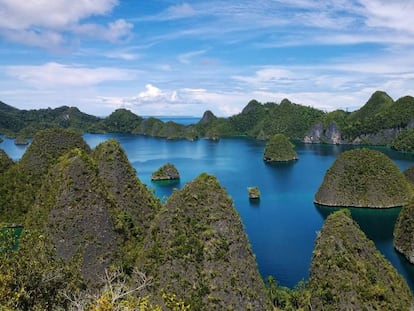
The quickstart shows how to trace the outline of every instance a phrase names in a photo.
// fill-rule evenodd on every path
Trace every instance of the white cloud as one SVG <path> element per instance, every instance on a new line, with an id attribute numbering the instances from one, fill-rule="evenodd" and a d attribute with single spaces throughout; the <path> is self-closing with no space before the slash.
<path id="1" fill-rule="evenodd" d="M 207 51 L 203 50 L 199 50 L 197 51 L 192 51 L 187 53 L 181 54 L 178 57 L 179 62 L 183 64 L 190 64 L 193 58 L 200 55 L 204 54 Z"/>
<path id="2" fill-rule="evenodd" d="M 71 86 L 84 87 L 99 84 L 108 81 L 121 81 L 134 79 L 136 73 L 129 70 L 106 67 L 97 67 L 71 66 L 53 62 L 42 65 L 26 65 L 8 66 L 4 68 L 7 75 L 30 85 L 42 88 L 47 88 L 67 86 Z"/>
<path id="3" fill-rule="evenodd" d="M 377 0 L 361 0 L 361 3 L 365 9 L 366 23 L 369 27 L 374 27 L 389 28 L 410 33 L 414 33 L 414 1 L 398 0 L 391 1 Z"/>
<path id="4" fill-rule="evenodd" d="M 170 6 L 167 10 L 166 14 L 169 18 L 174 19 L 184 18 L 191 17 L 197 14 L 196 13 L 196 12 L 192 6 L 191 7 L 188 3 L 184 3 L 182 4 Z"/>
<path id="5" fill-rule="evenodd" d="M 99 24 L 82 24 L 82 20 L 97 15 L 104 15 L 110 12 L 118 4 L 118 0 L 55 0 L 51 1 L 47 0 L 38 0 L 34 1 L 20 0 L 0 0 L 0 35 L 10 41 L 16 42 L 28 45 L 51 48 L 56 48 L 67 42 L 69 34 L 80 34 L 87 35 L 96 39 L 108 40 L 114 42 L 130 37 L 133 25 L 121 19 L 110 22 L 106 26 Z M 49 39 L 49 45 L 46 44 Z"/>

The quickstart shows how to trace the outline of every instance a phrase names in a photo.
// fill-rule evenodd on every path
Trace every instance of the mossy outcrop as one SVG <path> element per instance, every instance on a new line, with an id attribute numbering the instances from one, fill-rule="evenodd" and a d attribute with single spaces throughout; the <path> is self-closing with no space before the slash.
<path id="1" fill-rule="evenodd" d="M 50 165 L 55 164 L 58 158 L 74 148 L 78 148 L 89 152 L 90 148 L 84 140 L 80 133 L 75 131 L 60 129 L 48 129 L 37 132 L 32 142 L 24 154 L 20 162 L 21 167 L 30 174 L 38 176 L 46 173 Z"/>
<path id="2" fill-rule="evenodd" d="M 403 207 L 400 213 L 394 229 L 394 246 L 396 250 L 403 254 L 410 263 L 414 264 L 414 200 L 411 200 L 407 205 Z"/>
<path id="3" fill-rule="evenodd" d="M 402 206 L 408 202 L 412 194 L 412 188 L 405 177 L 391 159 L 381 152 L 364 148 L 362 149 L 355 149 L 341 153 L 326 173 L 323 181 L 314 198 L 314 202 L 321 205 L 332 206 L 366 207 L 377 208 L 386 208 Z"/>
<path id="4" fill-rule="evenodd" d="M 410 310 L 413 305 L 413 298 L 409 288 L 402 276 L 398 274 L 394 267 L 383 257 L 354 221 L 350 217 L 349 211 L 342 210 L 328 216 L 317 239 L 313 255 L 310 271 L 309 288 L 311 292 L 311 302 L 312 310 Z"/>
<path id="5" fill-rule="evenodd" d="M 56 249 L 57 256 L 69 261 L 80 255 L 83 259 L 81 267 L 83 276 L 86 280 L 94 282 L 98 281 L 103 272 L 109 265 L 113 259 L 120 241 L 115 229 L 115 225 L 113 217 L 116 207 L 115 203 L 109 196 L 100 178 L 98 167 L 89 154 L 79 149 L 74 149 L 61 158 L 57 164 L 53 166 L 43 184 L 36 205 L 28 216 L 27 223 L 28 228 L 35 228 L 44 231 Z"/>
<path id="6" fill-rule="evenodd" d="M 116 219 L 115 220 L 117 231 L 122 236 L 124 249 L 122 261 L 124 266 L 131 267 L 135 263 L 135 258 L 139 252 L 139 248 L 155 216 L 159 211 L 161 207 L 159 200 L 155 197 L 137 177 L 136 172 L 128 160 L 127 155 L 117 140 L 111 139 L 97 146 L 93 151 L 92 155 L 97 163 L 100 177 L 107 190 L 116 203 L 117 207 Z"/>
<path id="7" fill-rule="evenodd" d="M 299 159 L 298 156 L 294 148 L 294 146 L 288 139 L 285 135 L 281 134 L 276 134 L 268 141 L 265 147 L 264 154 L 263 158 L 265 162 L 285 162 Z"/>
<path id="8" fill-rule="evenodd" d="M 256 186 L 252 186 L 254 187 L 248 187 L 247 190 L 248 188 L 248 193 L 249 199 L 254 199 L 252 200 L 259 199 L 260 199 L 260 191 L 258 187 Z"/>
<path id="9" fill-rule="evenodd" d="M 408 180 L 410 182 L 413 184 L 414 184 L 414 165 L 406 169 L 403 173 L 404 175 Z"/>
<path id="10" fill-rule="evenodd" d="M 202 174 L 182 189 L 174 191 L 164 208 L 157 217 L 145 242 L 142 261 L 147 273 L 154 277 L 153 293 L 155 297 L 160 296 L 163 291 L 172 293 L 181 298 L 191 305 L 191 310 L 270 310 L 270 305 L 266 296 L 263 282 L 259 274 L 254 257 L 239 217 L 230 198 L 215 177 L 206 174 Z"/>
<path id="11" fill-rule="evenodd" d="M 169 163 L 167 163 L 159 168 L 159 169 L 152 174 L 151 179 L 153 181 L 176 180 L 180 180 L 180 175 L 178 170 L 173 164 Z"/>
<path id="12" fill-rule="evenodd" d="M 12 166 L 0 176 L 0 221 L 15 223 L 22 223 L 25 215 L 33 205 L 42 183 L 50 167 L 54 165 L 62 155 L 74 148 L 79 148 L 89 153 L 90 148 L 83 139 L 80 133 L 61 129 L 48 129 L 39 132 L 35 135 L 32 142 L 25 152 L 22 158 L 19 162 Z"/>

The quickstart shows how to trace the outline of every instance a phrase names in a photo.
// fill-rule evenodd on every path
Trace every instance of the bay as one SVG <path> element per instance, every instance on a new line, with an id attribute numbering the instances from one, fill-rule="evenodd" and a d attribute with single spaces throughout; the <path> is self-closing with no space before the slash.
<path id="1" fill-rule="evenodd" d="M 85 134 L 84 138 L 92 148 L 98 144 L 112 137 L 118 140 L 125 150 L 140 180 L 155 192 L 157 196 L 165 201 L 175 188 L 180 188 L 203 172 L 215 175 L 232 198 L 235 206 L 240 215 L 257 260 L 258 267 L 263 277 L 274 276 L 281 285 L 292 287 L 302 279 L 307 279 L 316 236 L 328 214 L 336 209 L 313 205 L 313 198 L 323 179 L 325 173 L 339 154 L 354 147 L 333 145 L 312 145 L 295 142 L 299 160 L 293 163 L 265 164 L 262 159 L 265 142 L 244 138 L 230 138 L 217 141 L 202 139 L 196 141 L 160 139 L 142 136 L 115 134 Z M 352 215 L 362 229 L 384 255 L 406 279 L 412 289 L 414 289 L 414 267 L 394 250 L 392 233 L 400 208 L 382 210 L 360 209 L 351 209 Z M 174 184 L 159 184 L 151 182 L 151 173 L 167 162 L 173 163 L 178 169 L 181 175 L 181 182 Z M 403 170 L 414 164 L 414 155 L 401 153 L 380 147 L 376 148 L 385 153 Z M 6 139 L 0 146 L 8 153 L 13 151 L 13 159 L 19 159 L 24 151 L 20 147 L 16 150 Z M 261 199 L 257 202 L 249 201 L 247 189 L 250 186 L 258 186 L 261 192 Z"/>

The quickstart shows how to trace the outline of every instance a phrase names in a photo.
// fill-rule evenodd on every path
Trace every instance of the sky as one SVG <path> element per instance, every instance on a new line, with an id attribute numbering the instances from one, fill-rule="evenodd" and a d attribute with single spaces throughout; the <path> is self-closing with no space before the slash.
<path id="1" fill-rule="evenodd" d="M 141 116 L 200 116 L 207 110 L 224 117 L 239 113 L 250 100 L 279 103 L 285 98 L 296 103 L 328 111 L 339 109 L 352 111 L 361 107 L 375 90 L 386 91 L 394 100 L 406 95 L 414 95 L 414 0 L 237 0 L 202 0 L 188 1 L 154 0 L 0 0 L 0 101 L 21 109 L 53 108 L 65 105 L 78 107 L 82 112 L 105 117 L 118 108 L 126 108 Z"/>

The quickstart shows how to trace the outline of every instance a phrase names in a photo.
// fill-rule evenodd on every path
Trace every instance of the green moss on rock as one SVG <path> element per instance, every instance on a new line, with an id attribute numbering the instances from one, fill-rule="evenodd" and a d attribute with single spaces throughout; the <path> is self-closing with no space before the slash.
<path id="1" fill-rule="evenodd" d="M 349 211 L 342 210 L 332 214 L 327 218 L 317 239 L 311 264 L 309 286 L 311 293 L 311 302 L 312 310 L 409 310 L 413 305 L 413 298 L 408 286 L 403 278 L 395 269 L 379 252 L 358 226 L 350 217 Z"/>
<path id="2" fill-rule="evenodd" d="M 169 163 L 167 163 L 161 167 L 151 175 L 151 180 L 154 181 L 173 180 L 178 180 L 180 179 L 180 175 L 177 169 L 173 164 Z"/>
<path id="3" fill-rule="evenodd" d="M 405 256 L 409 262 L 414 264 L 414 200 L 411 200 L 411 202 L 402 208 L 397 221 L 395 225 L 394 232 L 394 245 L 395 249 Z"/>
<path id="4" fill-rule="evenodd" d="M 272 310 L 266 295 L 264 285 L 257 268 L 255 260 L 240 219 L 234 207 L 231 199 L 215 177 L 206 174 L 202 174 L 182 189 L 174 191 L 164 208 L 157 217 L 145 242 L 142 261 L 146 272 L 154 277 L 152 292 L 156 298 L 163 291 L 171 293 L 184 299 L 186 303 L 190 305 L 192 310 Z"/>
<path id="5" fill-rule="evenodd" d="M 341 153 L 333 164 L 325 174 L 323 182 L 315 195 L 314 202 L 318 204 L 330 206 L 343 206 L 360 207 L 383 208 L 402 206 L 408 202 L 412 194 L 412 189 L 410 185 L 393 161 L 381 152 L 367 149 L 356 149 Z"/>
<path id="6" fill-rule="evenodd" d="M 294 146 L 288 139 L 285 135 L 281 134 L 276 134 L 268 141 L 265 147 L 263 159 L 267 162 L 284 162 L 288 161 L 297 160 L 298 156 L 294 148 Z"/>

